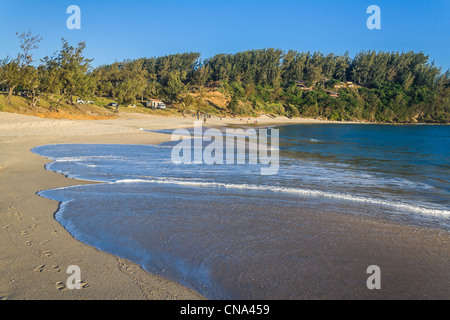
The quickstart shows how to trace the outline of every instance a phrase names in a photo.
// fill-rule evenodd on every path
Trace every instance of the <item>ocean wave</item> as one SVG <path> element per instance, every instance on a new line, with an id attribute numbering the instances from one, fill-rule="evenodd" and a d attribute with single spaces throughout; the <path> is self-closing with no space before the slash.
<path id="1" fill-rule="evenodd" d="M 450 218 L 450 211 L 443 209 L 428 208 L 410 204 L 380 199 L 357 196 L 346 194 L 298 188 L 271 186 L 244 184 L 235 184 L 215 182 L 193 181 L 180 180 L 164 178 L 152 178 L 148 179 L 128 179 L 118 180 L 114 183 L 149 183 L 170 184 L 195 187 L 217 188 L 250 190 L 278 192 L 308 196 L 323 197 L 331 199 L 343 200 L 382 206 L 409 211 L 436 217 L 445 218 Z"/>

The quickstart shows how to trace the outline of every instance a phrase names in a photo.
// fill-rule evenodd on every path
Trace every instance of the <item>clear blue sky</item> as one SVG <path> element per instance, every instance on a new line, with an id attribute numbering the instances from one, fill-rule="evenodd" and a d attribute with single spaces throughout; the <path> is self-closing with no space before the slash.
<path id="1" fill-rule="evenodd" d="M 37 58 L 50 55 L 60 48 L 62 36 L 74 45 L 80 41 L 87 41 L 86 57 L 94 58 L 94 66 L 130 58 L 150 57 L 189 51 L 201 52 L 203 60 L 218 53 L 233 53 L 246 50 L 272 47 L 287 50 L 332 52 L 342 54 L 349 50 L 351 57 L 362 50 L 393 51 L 424 51 L 439 66 L 450 69 L 450 0 L 375 0 L 371 1 L 361 0 L 276 0 L 231 0 L 225 1 L 207 0 L 149 0 L 145 1 L 91 0 L 0 0 L 0 58 L 17 55 L 18 41 L 15 33 L 30 30 L 44 37 L 39 49 L 35 54 Z M 69 16 L 66 12 L 67 7 L 74 4 L 81 8 L 82 30 L 67 30 L 66 21 Z M 367 7 L 374 4 L 381 8 L 382 30 L 369 30 L 366 26 L 366 21 L 369 16 L 366 12 Z"/>

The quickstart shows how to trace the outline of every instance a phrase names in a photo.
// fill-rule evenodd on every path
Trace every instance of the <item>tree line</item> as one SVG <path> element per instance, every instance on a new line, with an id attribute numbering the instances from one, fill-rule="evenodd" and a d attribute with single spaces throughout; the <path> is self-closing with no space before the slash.
<path id="1" fill-rule="evenodd" d="M 229 99 L 227 111 L 234 114 L 253 115 L 264 113 L 280 114 L 294 117 L 301 116 L 337 120 L 360 120 L 382 122 L 450 122 L 450 73 L 439 68 L 423 52 L 386 52 L 364 51 L 351 58 L 348 53 L 340 55 L 311 52 L 285 51 L 273 48 L 247 51 L 233 54 L 219 54 L 202 61 L 200 53 L 192 52 L 158 57 L 127 60 L 93 68 L 91 64 L 93 60 L 84 57 L 85 42 L 73 47 L 63 38 L 61 49 L 52 56 L 43 58 L 37 66 L 33 62 L 33 53 L 42 38 L 28 33 L 18 34 L 21 52 L 15 59 L 7 58 L 0 61 L 0 86 L 8 90 L 7 102 L 10 103 L 13 92 L 19 88 L 29 93 L 30 107 L 34 107 L 41 96 L 56 100 L 53 108 L 57 109 L 63 101 L 72 105 L 74 96 L 89 98 L 104 96 L 111 97 L 121 105 L 132 104 L 151 98 L 159 98 L 173 105 L 183 106 L 202 103 L 192 97 L 191 92 L 203 92 L 204 88 L 212 88 L 225 94 Z M 352 86 L 338 86 L 345 82 L 353 82 Z"/>

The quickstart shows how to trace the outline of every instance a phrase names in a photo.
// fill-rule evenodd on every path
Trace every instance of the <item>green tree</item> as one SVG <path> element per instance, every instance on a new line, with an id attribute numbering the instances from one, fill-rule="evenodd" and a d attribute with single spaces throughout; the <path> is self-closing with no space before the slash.
<path id="1" fill-rule="evenodd" d="M 7 104 L 11 104 L 12 95 L 15 88 L 19 85 L 21 81 L 20 66 L 18 59 L 11 59 L 7 58 L 1 61 L 1 65 L 0 82 L 8 87 Z"/>
<path id="2" fill-rule="evenodd" d="M 167 98 L 170 102 L 175 102 L 179 101 L 179 98 L 181 94 L 185 92 L 185 87 L 181 80 L 181 77 L 180 72 L 175 71 L 171 71 L 168 76 L 167 84 L 164 88 L 164 93 Z"/>
<path id="3" fill-rule="evenodd" d="M 123 62 L 120 66 L 119 79 L 117 89 L 117 102 L 120 104 L 135 104 L 137 97 L 142 97 L 146 89 L 147 81 L 147 71 L 143 69 L 143 60 L 136 60 L 132 61 L 128 60 Z"/>
<path id="4" fill-rule="evenodd" d="M 35 107 L 40 95 L 39 89 L 41 78 L 38 69 L 32 66 L 33 60 L 33 51 L 39 48 L 38 44 L 43 38 L 39 35 L 33 35 L 30 31 L 21 33 L 20 36 L 17 32 L 16 34 L 19 38 L 21 51 L 18 56 L 19 65 L 20 83 L 23 89 L 31 93 L 30 107 Z"/>
<path id="5" fill-rule="evenodd" d="M 68 104 L 73 105 L 73 95 L 83 96 L 89 93 L 91 89 L 92 83 L 88 73 L 91 67 L 90 63 L 94 60 L 83 57 L 83 52 L 86 46 L 84 42 L 80 42 L 76 47 L 71 46 L 65 39 L 62 39 L 62 48 L 56 58 L 56 63 L 59 69 L 57 82 L 59 81 L 62 92 L 62 97 L 58 104 L 57 109 L 63 99 L 66 99 Z"/>

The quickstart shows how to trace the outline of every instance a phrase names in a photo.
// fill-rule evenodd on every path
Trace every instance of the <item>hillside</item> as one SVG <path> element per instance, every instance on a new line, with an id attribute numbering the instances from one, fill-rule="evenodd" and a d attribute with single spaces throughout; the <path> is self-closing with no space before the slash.
<path id="1" fill-rule="evenodd" d="M 40 39 L 24 33 L 21 38 L 23 52 L 15 59 L 6 58 L 0 61 L 0 90 L 5 91 L 0 101 L 0 108 L 5 111 L 33 114 L 45 117 L 82 117 L 95 118 L 114 117 L 115 112 L 132 105 L 135 112 L 152 113 L 169 115 L 196 112 L 222 116 L 257 116 L 264 114 L 277 116 L 314 118 L 338 121 L 358 121 L 384 123 L 450 123 L 450 72 L 441 70 L 423 52 L 386 52 L 364 51 L 351 58 L 348 54 L 342 55 L 279 50 L 272 48 L 239 52 L 235 54 L 220 54 L 202 61 L 200 54 L 193 52 L 118 62 L 93 68 L 91 59 L 84 57 L 85 43 L 81 41 L 76 48 L 63 39 L 61 49 L 54 57 L 42 59 L 40 65 L 35 66 L 29 51 L 37 46 Z M 165 110 L 153 110 L 146 108 L 143 102 L 150 98 L 162 100 L 169 108 Z M 73 104 L 77 97 L 94 102 L 89 105 Z M 12 96 L 25 91 L 29 97 Z M 107 106 L 112 102 L 118 103 L 119 108 Z"/>

